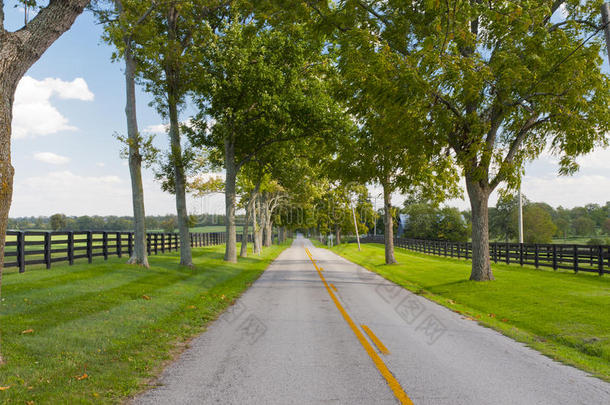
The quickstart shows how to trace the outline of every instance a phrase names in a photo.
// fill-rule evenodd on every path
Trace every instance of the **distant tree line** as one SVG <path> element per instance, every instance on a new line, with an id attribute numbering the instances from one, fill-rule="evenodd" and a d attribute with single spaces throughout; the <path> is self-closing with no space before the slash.
<path id="1" fill-rule="evenodd" d="M 523 196 L 524 243 L 550 243 L 555 239 L 588 238 L 588 244 L 606 244 L 610 242 L 610 200 L 604 205 L 591 203 L 581 207 L 567 208 L 560 207 L 554 208 L 545 202 L 533 202 Z M 407 200 L 400 212 L 404 219 L 402 236 L 409 238 L 460 241 L 467 241 L 471 230 L 471 211 L 460 211 L 456 208 L 446 207 L 438 207 L 428 202 Z M 492 241 L 509 242 L 518 242 L 518 200 L 516 196 L 500 197 L 495 207 L 489 207 L 490 238 Z"/>
<path id="2" fill-rule="evenodd" d="M 133 230 L 134 224 L 133 216 L 68 216 L 58 213 L 49 217 L 45 216 L 37 216 L 9 218 L 8 223 L 8 229 L 17 230 L 78 231 L 95 230 L 122 231 L 129 231 Z M 146 228 L 152 231 L 157 230 L 162 230 L 166 232 L 174 232 L 177 227 L 177 220 L 176 215 L 171 215 L 150 216 L 146 216 Z M 225 215 L 203 214 L 205 215 L 193 215 L 189 217 L 189 223 L 190 227 L 212 226 L 224 226 L 225 222 Z"/>

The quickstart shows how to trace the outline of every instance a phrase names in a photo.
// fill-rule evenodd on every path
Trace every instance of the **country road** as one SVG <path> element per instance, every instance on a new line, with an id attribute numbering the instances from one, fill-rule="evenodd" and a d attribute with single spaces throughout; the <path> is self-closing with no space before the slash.
<path id="1" fill-rule="evenodd" d="M 200 336 L 192 341 L 189 349 L 164 371 L 157 385 L 133 400 L 137 404 L 376 404 L 535 404 L 610 404 L 610 385 L 573 368 L 557 363 L 527 347 L 395 285 L 324 249 L 314 248 L 308 240 L 300 238 L 282 254 L 238 301 Z"/>

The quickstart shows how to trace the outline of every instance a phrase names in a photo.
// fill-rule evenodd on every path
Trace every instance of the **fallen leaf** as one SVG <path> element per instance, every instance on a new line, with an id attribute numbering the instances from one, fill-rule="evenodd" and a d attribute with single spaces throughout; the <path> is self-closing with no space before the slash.
<path id="1" fill-rule="evenodd" d="M 455 305 L 455 301 L 454 301 L 450 299 L 448 299 L 447 302 L 452 305 Z"/>
<path id="2" fill-rule="evenodd" d="M 504 318 L 502 318 L 501 321 L 504 322 L 508 322 L 508 319 Z"/>
<path id="3" fill-rule="evenodd" d="M 26 405 L 33 405 L 36 403 L 32 400 L 28 401 L 27 400 Z"/>
<path id="4" fill-rule="evenodd" d="M 150 296 L 144 295 L 141 297 L 146 300 L 150 300 L 152 298 L 148 297 Z"/>
<path id="5" fill-rule="evenodd" d="M 27 329 L 21 332 L 23 334 L 27 334 L 32 333 L 35 331 L 32 329 Z"/>
<path id="6" fill-rule="evenodd" d="M 8 390 L 10 387 L 11 386 L 2 386 L 4 387 L 0 387 L 0 391 Z"/>
<path id="7" fill-rule="evenodd" d="M 196 306 L 195 305 L 192 305 L 188 306 L 188 309 L 196 309 Z"/>
<path id="8" fill-rule="evenodd" d="M 225 299 L 225 295 L 224 294 L 221 296 L 221 300 L 224 300 Z"/>
<path id="9" fill-rule="evenodd" d="M 95 397 L 99 397 L 99 394 L 96 392 L 94 392 L 93 395 Z"/>
<path id="10" fill-rule="evenodd" d="M 491 313 L 487 315 L 490 317 L 493 318 L 497 317 L 496 316 L 496 315 L 492 313 Z"/>
<path id="11" fill-rule="evenodd" d="M 81 380 L 87 379 L 89 377 L 87 373 L 82 374 L 84 375 L 79 376 L 75 376 L 76 379 L 80 381 Z"/>

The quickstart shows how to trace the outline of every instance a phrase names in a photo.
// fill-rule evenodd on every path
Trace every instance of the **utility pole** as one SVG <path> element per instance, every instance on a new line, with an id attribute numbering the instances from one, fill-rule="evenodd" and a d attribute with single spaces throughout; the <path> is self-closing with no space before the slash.
<path id="1" fill-rule="evenodd" d="M 518 197 L 518 217 L 519 225 L 518 223 L 519 233 L 519 242 L 520 244 L 524 243 L 523 230 L 523 204 L 522 197 L 521 186 L 519 186 Z"/>
<path id="2" fill-rule="evenodd" d="M 357 238 L 358 250 L 361 251 L 360 241 L 359 236 L 358 227 L 356 218 L 355 209 L 353 204 L 352 202 L 352 207 L 353 217 L 356 235 Z"/>
<path id="3" fill-rule="evenodd" d="M 609 60 L 610 62 L 610 3 L 604 3 L 601 7 L 602 18 L 602 22 L 604 30 L 607 48 Z"/>

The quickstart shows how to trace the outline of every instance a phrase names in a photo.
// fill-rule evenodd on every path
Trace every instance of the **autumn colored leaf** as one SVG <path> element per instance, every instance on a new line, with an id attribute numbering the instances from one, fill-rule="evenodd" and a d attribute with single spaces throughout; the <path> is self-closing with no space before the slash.
<path id="1" fill-rule="evenodd" d="M 150 296 L 144 295 L 141 297 L 146 300 L 150 300 L 152 298 L 148 297 Z"/>
<path id="2" fill-rule="evenodd" d="M 491 313 L 487 315 L 490 317 L 493 318 L 497 317 L 496 316 L 496 315 L 492 313 Z"/>
<path id="3" fill-rule="evenodd" d="M 23 334 L 27 334 L 32 333 L 35 331 L 32 329 L 27 329 L 21 332 Z"/>
<path id="4" fill-rule="evenodd" d="M 0 389 L 0 391 L 4 391 L 9 389 L 11 387 L 9 386 L 1 386 Z"/>
<path id="5" fill-rule="evenodd" d="M 196 306 L 195 305 L 191 305 L 186 308 L 190 309 L 196 309 Z"/>
<path id="6" fill-rule="evenodd" d="M 79 376 L 75 376 L 76 379 L 80 381 L 81 380 L 87 379 L 89 377 L 87 373 L 82 374 L 84 375 Z"/>

